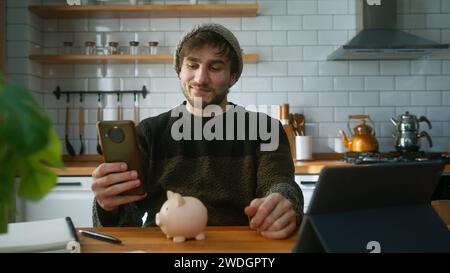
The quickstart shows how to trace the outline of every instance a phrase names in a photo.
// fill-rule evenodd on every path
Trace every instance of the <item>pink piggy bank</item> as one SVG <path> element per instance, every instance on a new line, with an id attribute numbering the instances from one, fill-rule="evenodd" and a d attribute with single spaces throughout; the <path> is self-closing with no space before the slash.
<path id="1" fill-rule="evenodd" d="M 182 242 L 190 238 L 194 238 L 197 240 L 205 240 L 204 230 L 207 223 L 207 209 L 199 199 L 188 196 L 184 197 L 177 193 L 167 191 L 167 196 L 168 200 L 164 203 L 159 213 L 156 214 L 156 223 L 166 235 L 168 239 L 173 237 L 173 242 Z"/>

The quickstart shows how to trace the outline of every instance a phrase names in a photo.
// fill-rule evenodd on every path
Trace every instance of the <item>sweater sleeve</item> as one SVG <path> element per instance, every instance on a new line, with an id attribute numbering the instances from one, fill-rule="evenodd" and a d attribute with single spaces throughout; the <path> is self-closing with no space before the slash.
<path id="1" fill-rule="evenodd" d="M 97 202 L 94 198 L 93 211 L 93 227 L 112 227 L 119 226 L 140 227 L 142 226 L 141 213 L 135 203 L 120 206 L 117 212 L 112 213 L 104 210 Z"/>
<path id="2" fill-rule="evenodd" d="M 297 214 L 297 225 L 300 225 L 303 217 L 303 209 L 304 203 L 302 191 L 295 181 L 294 177 L 295 171 L 288 140 L 284 130 L 280 123 L 276 122 L 277 125 L 272 125 L 272 129 L 278 127 L 279 144 L 277 148 L 271 151 L 264 151 L 260 148 L 257 152 L 257 191 L 256 193 L 258 197 L 263 197 L 275 192 L 279 193 L 291 202 Z M 272 120 L 272 124 L 274 124 L 274 120 Z"/>

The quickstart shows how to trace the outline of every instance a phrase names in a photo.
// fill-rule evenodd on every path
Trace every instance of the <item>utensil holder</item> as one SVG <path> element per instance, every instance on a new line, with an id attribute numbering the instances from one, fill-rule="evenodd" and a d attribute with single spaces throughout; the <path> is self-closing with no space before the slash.
<path id="1" fill-rule="evenodd" d="M 311 160 L 312 158 L 312 137 L 310 136 L 295 136 L 296 157 L 296 160 Z"/>

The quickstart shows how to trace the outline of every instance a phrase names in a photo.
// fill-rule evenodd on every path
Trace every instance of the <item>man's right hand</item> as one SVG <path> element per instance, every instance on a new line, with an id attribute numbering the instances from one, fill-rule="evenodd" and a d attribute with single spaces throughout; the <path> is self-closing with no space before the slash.
<path id="1" fill-rule="evenodd" d="M 126 163 L 119 162 L 115 163 L 102 163 L 92 172 L 93 182 L 91 188 L 94 193 L 97 202 L 104 210 L 112 212 L 116 211 L 120 205 L 131 203 L 144 199 L 147 194 L 139 195 L 120 195 L 121 193 L 139 186 L 141 182 L 139 179 L 136 171 L 127 171 L 127 167 Z"/>

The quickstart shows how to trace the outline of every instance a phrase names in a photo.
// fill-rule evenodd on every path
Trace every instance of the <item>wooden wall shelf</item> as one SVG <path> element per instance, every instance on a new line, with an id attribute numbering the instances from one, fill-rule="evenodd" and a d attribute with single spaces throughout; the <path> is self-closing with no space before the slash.
<path id="1" fill-rule="evenodd" d="M 44 19 L 61 18 L 71 19 L 78 18 L 149 18 L 147 17 L 160 18 L 189 17 L 256 17 L 258 6 L 256 3 L 249 3 L 247 4 L 209 4 L 187 5 L 146 5 L 124 6 L 105 5 L 77 6 L 57 5 L 39 6 L 35 5 L 29 6 L 29 10 L 33 13 Z"/>
<path id="2" fill-rule="evenodd" d="M 133 63 L 137 61 L 138 63 L 155 64 L 165 64 L 172 63 L 174 58 L 172 54 L 159 54 L 151 55 L 147 54 L 143 55 L 56 55 L 34 54 L 29 56 L 29 59 L 37 62 L 43 64 L 68 64 L 99 63 Z M 242 54 L 244 63 L 257 63 L 259 59 L 259 54 Z"/>

